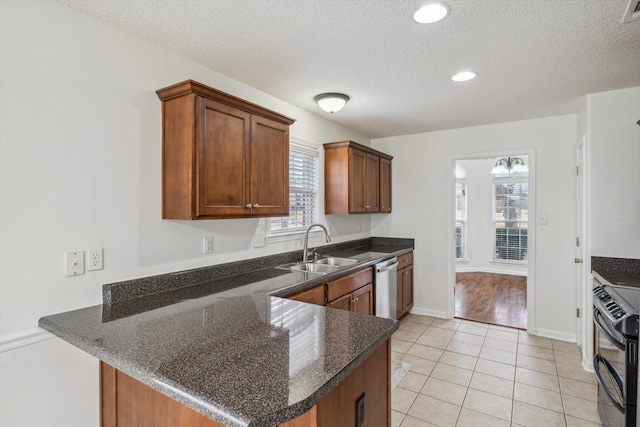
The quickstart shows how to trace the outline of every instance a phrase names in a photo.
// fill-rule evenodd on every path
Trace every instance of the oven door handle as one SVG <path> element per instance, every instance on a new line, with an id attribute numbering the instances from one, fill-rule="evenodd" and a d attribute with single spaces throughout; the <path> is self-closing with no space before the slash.
<path id="1" fill-rule="evenodd" d="M 625 411 L 625 407 L 624 403 L 619 401 L 613 394 L 604 382 L 602 375 L 600 371 L 600 367 L 599 362 L 604 363 L 607 369 L 612 375 L 615 381 L 621 390 L 623 390 L 623 382 L 618 373 L 615 369 L 604 357 L 597 353 L 594 357 L 593 362 L 595 373 L 598 381 L 613 403 L 623 412 Z"/>
<path id="2" fill-rule="evenodd" d="M 621 350 L 625 350 L 625 345 L 617 340 L 602 323 L 602 320 L 600 319 L 601 313 L 596 307 L 593 314 L 595 323 L 600 330 L 606 335 L 607 339 L 611 342 L 618 348 Z"/>

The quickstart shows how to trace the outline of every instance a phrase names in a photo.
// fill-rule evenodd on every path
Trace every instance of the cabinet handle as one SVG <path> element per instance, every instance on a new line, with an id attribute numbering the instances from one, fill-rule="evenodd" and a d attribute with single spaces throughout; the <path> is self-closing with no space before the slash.
<path id="1" fill-rule="evenodd" d="M 364 208 L 368 209 L 372 206 L 369 205 L 365 205 L 367 206 L 364 206 Z"/>
<path id="2" fill-rule="evenodd" d="M 253 206 L 251 204 L 247 204 L 246 207 L 247 208 L 249 209 Z"/>
<path id="3" fill-rule="evenodd" d="M 259 208 L 260 207 L 259 204 L 257 204 L 257 203 L 252 206 L 255 208 Z"/>

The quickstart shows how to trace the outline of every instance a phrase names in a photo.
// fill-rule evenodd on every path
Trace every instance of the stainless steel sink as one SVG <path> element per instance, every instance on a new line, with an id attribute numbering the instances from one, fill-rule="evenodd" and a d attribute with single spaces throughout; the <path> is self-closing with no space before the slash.
<path id="1" fill-rule="evenodd" d="M 291 270 L 292 271 L 308 272 L 318 274 L 325 274 L 336 271 L 344 267 L 357 263 L 358 261 L 354 259 L 334 257 L 326 257 L 311 261 L 301 262 L 290 264 L 281 265 L 278 268 Z"/>
<path id="2" fill-rule="evenodd" d="M 303 263 L 295 264 L 289 267 L 292 270 L 297 271 L 314 272 L 312 273 L 326 274 L 335 271 L 341 267 L 334 265 L 330 265 L 322 264 L 314 262 L 307 262 Z"/>
<path id="3" fill-rule="evenodd" d="M 317 260 L 313 261 L 313 263 L 317 264 L 333 266 L 348 266 L 356 263 L 358 261 L 354 259 L 334 257 L 327 257 L 325 258 L 321 258 Z"/>

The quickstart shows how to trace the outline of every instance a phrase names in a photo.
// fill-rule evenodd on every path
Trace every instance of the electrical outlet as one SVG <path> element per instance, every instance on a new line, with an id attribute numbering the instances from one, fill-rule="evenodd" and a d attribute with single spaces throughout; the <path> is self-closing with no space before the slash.
<path id="1" fill-rule="evenodd" d="M 103 269 L 103 248 L 100 249 L 88 250 L 88 270 L 90 271 Z"/>
<path id="2" fill-rule="evenodd" d="M 203 239 L 203 254 L 212 254 L 214 251 L 214 237 L 212 236 L 205 236 Z"/>
<path id="3" fill-rule="evenodd" d="M 84 262 L 84 251 L 71 251 L 65 253 L 65 276 L 74 276 L 81 275 L 85 273 Z"/>
<path id="4" fill-rule="evenodd" d="M 260 247 L 264 247 L 265 245 L 265 238 L 263 237 L 258 237 L 260 238 L 256 238 L 254 242 L 254 247 L 256 248 Z"/>

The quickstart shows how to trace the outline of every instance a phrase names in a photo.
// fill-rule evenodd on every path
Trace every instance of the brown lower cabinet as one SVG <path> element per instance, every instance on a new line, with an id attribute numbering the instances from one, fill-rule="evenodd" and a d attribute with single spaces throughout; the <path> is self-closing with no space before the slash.
<path id="1" fill-rule="evenodd" d="M 372 281 L 373 275 L 371 267 L 363 270 L 327 283 L 327 306 L 329 307 L 367 314 L 373 314 L 373 288 Z"/>
<path id="2" fill-rule="evenodd" d="M 326 304 L 327 307 L 335 308 L 355 312 L 366 314 L 373 314 L 373 288 L 372 284 L 369 284 Z"/>
<path id="3" fill-rule="evenodd" d="M 391 403 L 390 341 L 386 340 L 376 351 L 320 401 L 307 412 L 294 419 L 278 425 L 278 427 L 358 427 L 357 413 L 358 401 L 364 398 L 364 427 L 382 427 L 390 425 Z M 101 412 L 101 427 L 222 427 L 222 425 L 202 415 L 103 362 L 100 362 Z"/>
<path id="4" fill-rule="evenodd" d="M 397 312 L 396 319 L 400 319 L 404 314 L 409 313 L 413 305 L 413 252 L 411 252 L 398 257 L 397 284 Z"/>

